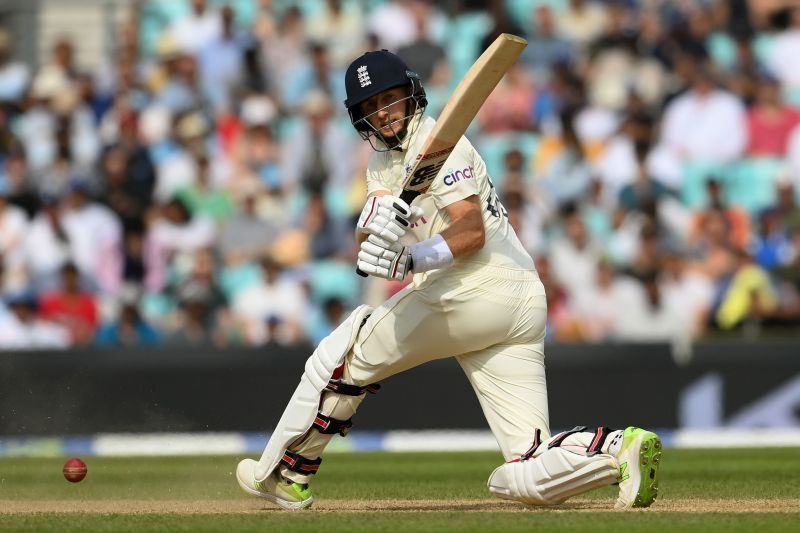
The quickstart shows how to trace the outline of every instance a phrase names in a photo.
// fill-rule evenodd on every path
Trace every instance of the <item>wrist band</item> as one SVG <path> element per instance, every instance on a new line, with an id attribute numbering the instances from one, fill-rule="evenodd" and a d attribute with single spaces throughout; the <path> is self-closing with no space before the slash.
<path id="1" fill-rule="evenodd" d="M 422 241 L 411 246 L 410 251 L 413 263 L 413 272 L 418 273 L 443 268 L 452 265 L 454 261 L 454 257 L 446 241 L 440 234 L 436 234 L 432 238 Z"/>

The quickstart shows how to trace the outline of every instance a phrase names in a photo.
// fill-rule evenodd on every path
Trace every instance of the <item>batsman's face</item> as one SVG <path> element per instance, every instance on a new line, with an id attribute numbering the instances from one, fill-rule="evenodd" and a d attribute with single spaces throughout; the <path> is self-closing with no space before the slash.
<path id="1" fill-rule="evenodd" d="M 370 98 L 361 104 L 361 110 L 363 115 L 378 132 L 384 137 L 395 137 L 403 128 L 406 115 L 406 106 L 407 96 L 405 88 L 399 87 L 386 90 Z"/>

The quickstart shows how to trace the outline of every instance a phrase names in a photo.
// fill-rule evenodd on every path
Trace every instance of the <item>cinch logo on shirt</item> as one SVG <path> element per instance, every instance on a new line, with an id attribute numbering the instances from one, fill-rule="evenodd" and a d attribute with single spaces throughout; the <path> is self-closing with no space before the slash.
<path id="1" fill-rule="evenodd" d="M 444 176 L 443 180 L 445 185 L 451 186 L 452 185 L 463 179 L 470 179 L 474 177 L 474 170 L 472 166 L 453 172 L 452 168 L 448 170 L 448 174 Z"/>

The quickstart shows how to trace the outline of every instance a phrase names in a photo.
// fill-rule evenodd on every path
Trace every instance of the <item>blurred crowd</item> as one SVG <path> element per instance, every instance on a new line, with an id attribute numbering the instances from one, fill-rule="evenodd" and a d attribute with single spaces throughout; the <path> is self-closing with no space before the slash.
<path id="1" fill-rule="evenodd" d="M 535 259 L 548 294 L 549 341 L 676 341 L 727 333 L 797 332 L 800 316 L 800 10 L 779 2 L 692 0 L 496 0 L 492 2 L 404 0 L 229 1 L 193 0 L 166 2 L 133 1 L 105 63 L 87 68 L 75 61 L 80 32 L 58 39 L 39 68 L 14 60 L 12 32 L 0 28 L 0 349 L 79 346 L 303 345 L 319 342 L 360 302 L 379 303 L 401 286 L 355 275 L 354 221 L 365 199 L 364 173 L 371 148 L 356 136 L 344 107 L 344 68 L 364 51 L 383 48 L 396 52 L 422 76 L 434 118 L 474 59 L 502 31 L 526 36 L 529 47 L 483 107 L 467 135 L 484 157 L 512 224 Z"/>

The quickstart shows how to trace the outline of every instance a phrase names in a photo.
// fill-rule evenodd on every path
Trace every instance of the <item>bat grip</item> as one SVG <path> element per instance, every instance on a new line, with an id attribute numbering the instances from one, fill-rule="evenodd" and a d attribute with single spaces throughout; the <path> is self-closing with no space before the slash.
<path id="1" fill-rule="evenodd" d="M 400 195 L 400 199 L 410 205 L 419 194 L 421 193 L 417 191 L 404 189 Z"/>
<path id="2" fill-rule="evenodd" d="M 412 190 L 403 190 L 400 195 L 400 199 L 410 205 L 416 197 L 420 195 L 420 192 Z M 369 275 L 357 267 L 355 272 L 360 276 L 365 278 Z"/>

